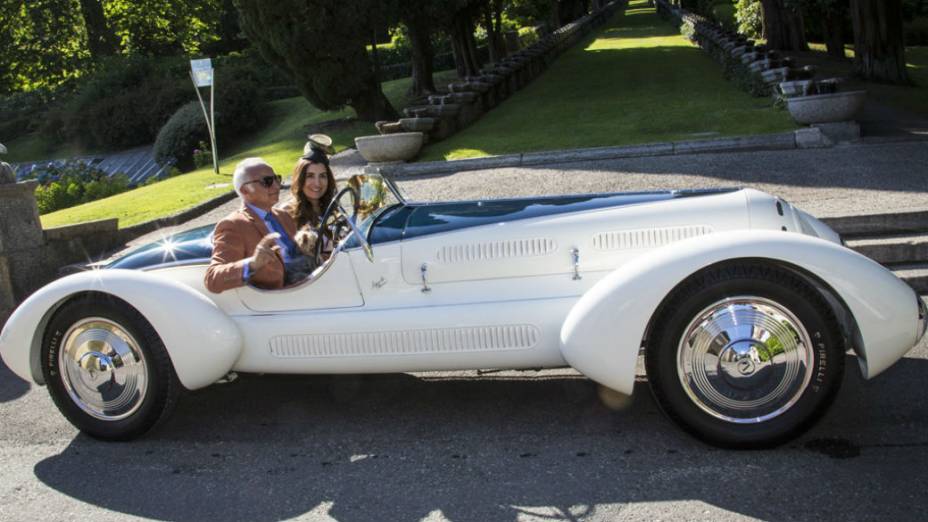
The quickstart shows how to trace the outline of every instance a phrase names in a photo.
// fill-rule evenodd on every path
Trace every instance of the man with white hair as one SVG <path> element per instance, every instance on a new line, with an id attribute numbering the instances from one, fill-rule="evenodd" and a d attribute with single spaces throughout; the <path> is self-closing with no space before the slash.
<path id="1" fill-rule="evenodd" d="M 213 255 L 204 280 L 207 290 L 216 293 L 250 284 L 261 288 L 272 289 L 283 287 L 286 261 L 300 253 L 292 238 L 296 231 L 296 225 L 289 213 L 274 207 L 279 198 L 281 179 L 262 158 L 248 158 L 238 164 L 233 175 L 233 186 L 243 202 L 243 207 L 217 223 L 213 236 Z"/>

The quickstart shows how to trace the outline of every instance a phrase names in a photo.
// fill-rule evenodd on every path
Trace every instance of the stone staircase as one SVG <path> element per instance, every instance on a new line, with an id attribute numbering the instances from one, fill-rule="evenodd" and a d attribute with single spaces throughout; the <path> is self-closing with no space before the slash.
<path id="1" fill-rule="evenodd" d="M 869 257 L 889 268 L 922 295 L 928 295 L 928 211 L 889 214 L 822 219 L 840 234 L 849 248 Z"/>

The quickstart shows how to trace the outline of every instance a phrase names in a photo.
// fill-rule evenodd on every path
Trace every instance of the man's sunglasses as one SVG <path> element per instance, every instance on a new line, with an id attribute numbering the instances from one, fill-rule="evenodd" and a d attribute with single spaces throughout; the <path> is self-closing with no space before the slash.
<path id="1" fill-rule="evenodd" d="M 266 188 L 272 187 L 275 183 L 280 184 L 282 180 L 281 176 L 277 175 L 270 175 L 259 179 L 246 182 L 242 184 L 243 186 L 252 183 L 260 183 Z"/>

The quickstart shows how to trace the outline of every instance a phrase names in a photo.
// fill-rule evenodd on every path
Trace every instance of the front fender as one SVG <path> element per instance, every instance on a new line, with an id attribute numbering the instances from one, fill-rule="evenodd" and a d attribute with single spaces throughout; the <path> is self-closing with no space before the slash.
<path id="1" fill-rule="evenodd" d="M 734 231 L 693 238 L 657 249 L 634 259 L 600 281 L 581 297 L 567 316 L 561 330 L 561 349 L 566 362 L 593 380 L 623 393 L 632 394 L 639 349 L 648 324 L 661 302 L 676 286 L 701 269 L 722 261 L 742 258 L 769 259 L 802 268 L 828 285 L 846 305 L 861 334 L 860 345 L 855 347 L 860 358 L 862 374 L 869 379 L 886 369 L 917 343 L 917 294 L 888 270 L 870 259 L 834 243 L 802 234 L 773 231 Z"/>
<path id="2" fill-rule="evenodd" d="M 235 323 L 208 298 L 185 285 L 151 273 L 129 270 L 109 269 L 83 272 L 62 278 L 40 289 L 19 305 L 7 322 L 0 336 L 0 355 L 12 371 L 24 379 L 44 384 L 40 362 L 41 343 L 45 328 L 54 311 L 71 297 L 88 292 L 110 294 L 130 304 L 150 322 L 166 347 L 180 381 L 188 389 L 201 388 L 213 383 L 228 372 L 241 353 L 243 344 L 242 337 Z"/>

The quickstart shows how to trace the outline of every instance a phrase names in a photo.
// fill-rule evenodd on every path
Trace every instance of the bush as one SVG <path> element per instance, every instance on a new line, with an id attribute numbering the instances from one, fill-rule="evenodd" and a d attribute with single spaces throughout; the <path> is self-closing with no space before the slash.
<path id="1" fill-rule="evenodd" d="M 193 101 L 183 106 L 175 112 L 158 133 L 153 152 L 155 161 L 162 165 L 175 163 L 183 170 L 189 170 L 193 165 L 192 153 L 200 141 L 209 141 L 209 134 L 199 102 Z"/>
<path id="2" fill-rule="evenodd" d="M 258 84 L 246 68 L 228 68 L 217 72 L 216 87 L 215 116 L 218 136 L 222 143 L 227 143 L 257 128 L 261 122 L 259 91 Z M 162 165 L 174 163 L 182 170 L 190 170 L 194 165 L 193 153 L 201 142 L 209 143 L 209 137 L 204 117 L 198 101 L 187 103 L 175 112 L 160 130 L 155 141 L 154 154 L 155 160 Z"/>
<path id="3" fill-rule="evenodd" d="M 756 39 L 760 38 L 762 34 L 763 20 L 762 8 L 760 0 L 737 0 L 735 7 L 735 16 L 738 26 L 738 32 L 752 39 Z"/>
<path id="4" fill-rule="evenodd" d="M 59 108 L 51 119 L 41 130 L 47 139 L 73 142 L 92 149 L 111 149 L 124 148 L 151 143 L 159 129 L 175 110 L 191 97 L 191 88 L 186 77 L 186 59 L 159 59 L 137 56 L 109 59 L 81 85 L 76 94 Z"/>
<path id="5" fill-rule="evenodd" d="M 123 174 L 117 174 L 109 178 L 106 173 L 81 162 L 68 162 L 63 165 L 50 167 L 38 177 L 41 184 L 37 187 L 35 194 L 39 213 L 43 214 L 108 197 L 130 189 L 129 178 Z"/>
<path id="6" fill-rule="evenodd" d="M 197 147 L 193 152 L 193 162 L 196 168 L 202 168 L 213 165 L 213 157 L 210 144 L 206 143 L 204 140 L 198 143 Z"/>

